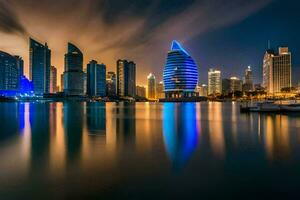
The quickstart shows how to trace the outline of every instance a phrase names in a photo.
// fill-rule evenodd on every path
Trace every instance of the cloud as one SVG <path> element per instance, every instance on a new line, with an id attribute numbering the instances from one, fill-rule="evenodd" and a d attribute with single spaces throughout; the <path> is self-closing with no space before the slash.
<path id="1" fill-rule="evenodd" d="M 117 58 L 127 58 L 136 61 L 138 65 L 138 82 L 143 83 L 147 73 L 152 72 L 160 75 L 164 64 L 164 58 L 172 39 L 177 39 L 183 42 L 187 42 L 203 33 L 226 26 L 230 25 L 242 20 L 267 5 L 272 0 L 254 0 L 250 2 L 242 0 L 148 0 L 54 0 L 12 0 L 8 1 L 0 0 L 0 31 L 10 35 L 14 33 L 28 34 L 42 42 L 47 42 L 52 50 L 52 64 L 58 67 L 59 74 L 63 72 L 64 61 L 63 56 L 66 49 L 66 43 L 70 41 L 76 44 L 83 50 L 86 63 L 90 59 L 96 59 L 107 64 L 110 70 L 114 70 Z M 28 64 L 28 48 L 23 50 L 23 56 Z M 16 42 L 11 41 L 11 45 L 19 46 Z"/>
<path id="2" fill-rule="evenodd" d="M 25 29 L 21 23 L 18 17 L 14 11 L 11 7 L 11 5 L 8 1 L 4 0 L 1 0 L 0 3 L 0 31 L 7 33 L 16 33 L 24 35 L 27 33 Z"/>

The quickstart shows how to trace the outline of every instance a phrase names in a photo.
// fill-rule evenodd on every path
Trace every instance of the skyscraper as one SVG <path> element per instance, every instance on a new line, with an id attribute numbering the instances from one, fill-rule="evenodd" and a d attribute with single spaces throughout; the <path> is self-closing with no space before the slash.
<path id="1" fill-rule="evenodd" d="M 287 88 L 291 87 L 292 83 L 291 76 L 291 67 L 292 69 L 291 62 L 291 54 L 289 51 L 288 47 L 281 47 L 280 46 L 278 54 L 277 52 L 276 54 L 274 50 L 267 50 L 264 57 L 263 64 L 263 85 L 267 92 L 272 94 L 280 92 L 283 88 Z"/>
<path id="2" fill-rule="evenodd" d="M 1 95 L 9 95 L 14 93 L 15 94 L 19 89 L 19 84 L 20 80 L 18 63 L 18 59 L 15 57 L 5 52 L 1 51 L 0 52 L 0 91 Z"/>
<path id="3" fill-rule="evenodd" d="M 222 90 L 222 84 L 221 75 L 221 71 L 213 69 L 210 69 L 208 73 L 208 95 L 216 95 L 221 94 Z"/>
<path id="4" fill-rule="evenodd" d="M 23 61 L 22 57 L 18 56 L 15 56 L 17 62 L 17 66 L 19 70 L 19 75 L 20 77 L 24 76 L 24 59 Z"/>
<path id="5" fill-rule="evenodd" d="M 145 98 L 146 96 L 146 88 L 142 86 L 136 86 L 136 96 L 139 97 Z"/>
<path id="6" fill-rule="evenodd" d="M 116 73 L 114 72 L 107 72 L 106 81 L 106 90 L 107 96 L 111 97 L 116 96 Z"/>
<path id="7" fill-rule="evenodd" d="M 156 99 L 156 80 L 155 76 L 151 73 L 150 73 L 147 78 L 148 86 L 148 91 L 147 98 L 150 99 Z"/>
<path id="8" fill-rule="evenodd" d="M 125 60 L 118 60 L 117 63 L 117 95 L 123 97 L 135 97 L 136 93 L 136 65 L 134 62 Z"/>
<path id="9" fill-rule="evenodd" d="M 31 38 L 30 39 L 30 55 L 29 59 L 30 63 L 30 78 L 32 81 L 34 89 L 34 93 L 37 95 L 41 95 L 45 93 L 49 93 L 50 87 L 50 77 L 51 55 L 51 51 L 48 47 L 46 42 L 45 46 Z"/>
<path id="10" fill-rule="evenodd" d="M 60 78 L 61 76 L 61 82 L 59 83 L 61 83 L 60 87 L 60 91 L 63 92 L 64 90 L 64 74 L 61 74 Z"/>
<path id="11" fill-rule="evenodd" d="M 163 81 L 159 81 L 161 82 L 157 83 L 156 98 L 159 99 L 164 99 L 165 98 L 164 87 Z"/>
<path id="12" fill-rule="evenodd" d="M 106 96 L 106 66 L 103 64 L 98 64 L 97 61 L 93 60 L 89 62 L 89 63 L 87 66 L 87 93 L 89 96 L 98 97 L 102 97 Z"/>
<path id="13" fill-rule="evenodd" d="M 254 90 L 253 77 L 252 71 L 250 66 L 248 66 L 248 67 L 245 71 L 243 86 L 243 91 L 248 92 L 250 92 Z"/>
<path id="14" fill-rule="evenodd" d="M 68 51 L 65 55 L 65 62 L 64 83 L 64 93 L 67 95 L 73 96 L 84 95 L 84 82 L 83 61 L 83 55 L 81 51 L 74 45 L 70 43 L 68 43 Z"/>
<path id="15" fill-rule="evenodd" d="M 53 66 L 51 66 L 50 71 L 50 93 L 54 93 L 58 92 L 57 89 L 58 88 L 57 85 L 57 69 Z"/>
<path id="16" fill-rule="evenodd" d="M 196 95 L 195 90 L 197 85 L 198 79 L 198 69 L 196 64 L 192 57 L 188 53 L 177 41 L 173 41 L 170 51 L 168 53 L 165 66 L 163 75 L 164 81 L 164 90 L 167 98 L 174 98 L 191 97 Z"/>
<path id="17" fill-rule="evenodd" d="M 234 93 L 235 92 L 241 92 L 242 90 L 242 80 L 241 80 L 237 77 L 231 77 L 230 80 L 230 92 Z"/>

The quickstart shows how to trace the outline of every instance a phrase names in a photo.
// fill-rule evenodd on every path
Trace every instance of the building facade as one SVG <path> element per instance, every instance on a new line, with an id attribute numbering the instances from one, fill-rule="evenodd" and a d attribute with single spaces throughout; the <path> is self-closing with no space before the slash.
<path id="1" fill-rule="evenodd" d="M 164 85 L 163 81 L 159 81 L 161 82 L 157 83 L 156 92 L 157 99 L 164 99 L 165 97 L 164 89 Z"/>
<path id="2" fill-rule="evenodd" d="M 151 73 L 150 73 L 147 78 L 147 84 L 148 88 L 147 93 L 147 98 L 150 99 L 156 99 L 156 80 L 155 76 Z"/>
<path id="3" fill-rule="evenodd" d="M 283 88 L 290 88 L 292 85 L 292 78 L 291 72 L 292 74 L 291 54 L 289 51 L 288 47 L 281 47 L 280 46 L 278 54 L 277 52 L 276 54 L 274 50 L 267 50 L 264 57 L 263 64 L 263 86 L 268 94 L 280 93 Z"/>
<path id="4" fill-rule="evenodd" d="M 117 63 L 117 95 L 121 97 L 135 97 L 136 95 L 136 65 L 134 62 L 125 60 L 118 60 Z"/>
<path id="5" fill-rule="evenodd" d="M 108 97 L 112 97 L 116 96 L 116 73 L 114 72 L 107 72 L 106 79 L 106 93 Z"/>
<path id="6" fill-rule="evenodd" d="M 57 69 L 53 66 L 51 66 L 50 71 L 50 93 L 54 93 L 58 92 L 57 79 Z"/>
<path id="7" fill-rule="evenodd" d="M 246 92 L 250 92 L 254 90 L 253 75 L 252 70 L 250 66 L 248 66 L 248 67 L 245 71 L 244 79 L 243 84 L 243 91 Z"/>
<path id="8" fill-rule="evenodd" d="M 34 40 L 35 39 L 30 38 L 30 53 L 29 58 L 30 78 L 32 81 L 35 95 L 42 95 L 46 93 L 49 93 L 50 89 L 50 77 L 51 55 L 51 50 L 48 48 L 47 43 L 44 45 Z"/>
<path id="9" fill-rule="evenodd" d="M 221 71 L 219 70 L 214 69 L 210 69 L 208 73 L 208 95 L 214 95 L 212 96 L 218 95 L 222 93 L 222 86 Z"/>
<path id="10" fill-rule="evenodd" d="M 243 83 L 242 80 L 241 80 L 237 77 L 231 77 L 230 80 L 230 91 L 231 93 L 240 92 L 242 91 L 242 87 Z"/>
<path id="11" fill-rule="evenodd" d="M 142 86 L 136 86 L 136 96 L 139 97 L 146 98 L 146 88 Z"/>
<path id="12" fill-rule="evenodd" d="M 84 95 L 84 82 L 83 61 L 83 55 L 79 48 L 78 48 L 74 45 L 70 43 L 68 43 L 68 51 L 65 55 L 65 71 L 63 77 L 64 75 L 64 93 L 69 96 L 79 96 Z"/>
<path id="13" fill-rule="evenodd" d="M 103 64 L 98 64 L 97 61 L 93 60 L 89 62 L 89 63 L 87 66 L 87 93 L 89 96 L 96 97 L 102 97 L 106 96 L 106 66 Z"/>
<path id="14" fill-rule="evenodd" d="M 205 84 L 201 84 L 203 85 L 198 86 L 198 92 L 199 96 L 203 97 L 207 97 L 208 95 L 208 86 Z"/>
<path id="15" fill-rule="evenodd" d="M 164 84 L 164 89 L 166 98 L 179 98 L 196 96 L 195 90 L 198 82 L 198 68 L 195 62 L 191 56 L 187 52 L 177 41 L 173 41 L 171 47 L 170 51 L 169 51 L 167 56 L 166 63 L 163 74 Z"/>
<path id="16" fill-rule="evenodd" d="M 18 93 L 20 82 L 20 70 L 18 64 L 18 59 L 14 56 L 2 51 L 0 51 L 0 94 L 3 95 L 15 95 L 17 91 Z"/>

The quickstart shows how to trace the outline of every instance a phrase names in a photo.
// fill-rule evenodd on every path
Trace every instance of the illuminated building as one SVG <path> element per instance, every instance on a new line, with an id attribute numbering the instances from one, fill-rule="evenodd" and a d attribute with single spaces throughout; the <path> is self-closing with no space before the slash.
<path id="1" fill-rule="evenodd" d="M 146 96 L 146 88 L 142 86 L 136 86 L 136 96 L 139 97 L 145 98 Z"/>
<path id="2" fill-rule="evenodd" d="M 234 93 L 235 92 L 239 91 L 240 93 L 242 90 L 242 80 L 241 80 L 237 77 L 231 77 L 230 80 L 230 92 Z"/>
<path id="3" fill-rule="evenodd" d="M 63 92 L 64 90 L 64 74 L 61 74 L 61 80 L 60 91 Z"/>
<path id="4" fill-rule="evenodd" d="M 157 99 L 164 99 L 165 98 L 164 87 L 163 81 L 162 81 L 158 83 L 156 89 L 156 93 Z"/>
<path id="5" fill-rule="evenodd" d="M 32 80 L 34 88 L 34 93 L 37 95 L 42 95 L 46 93 L 49 93 L 50 87 L 50 77 L 51 55 L 51 51 L 48 47 L 46 42 L 45 46 L 31 38 L 30 39 L 30 54 L 29 59 L 30 63 L 29 68 L 30 66 L 30 79 Z"/>
<path id="6" fill-rule="evenodd" d="M 18 64 L 18 59 L 14 56 L 2 51 L 0 51 L 0 95 L 11 96 L 15 96 L 17 91 L 19 90 L 19 84 L 20 80 Z"/>
<path id="7" fill-rule="evenodd" d="M 210 69 L 208 73 L 208 95 L 216 95 L 221 94 L 222 90 L 222 84 L 221 75 L 221 71 L 213 69 Z"/>
<path id="8" fill-rule="evenodd" d="M 114 72 L 107 72 L 106 79 L 106 90 L 107 96 L 112 97 L 112 96 L 116 96 L 116 73 Z"/>
<path id="9" fill-rule="evenodd" d="M 271 93 L 272 94 L 280 92 L 284 88 L 290 88 L 292 84 L 290 83 L 292 82 L 291 77 L 291 54 L 289 51 L 288 47 L 280 47 L 278 53 L 276 53 L 272 50 L 267 50 L 264 57 L 263 64 L 263 85 L 266 90 L 267 93 Z"/>
<path id="10" fill-rule="evenodd" d="M 93 60 L 89 62 L 89 63 L 87 66 L 87 93 L 89 96 L 98 97 L 102 97 L 106 96 L 106 66 L 103 64 L 98 64 L 97 61 Z"/>
<path id="11" fill-rule="evenodd" d="M 168 53 L 166 63 L 163 74 L 164 84 L 164 89 L 166 98 L 173 98 L 190 97 L 195 96 L 195 90 L 197 85 L 198 79 L 198 69 L 196 64 L 193 59 L 182 47 L 177 41 L 173 41 L 170 51 Z"/>
<path id="12" fill-rule="evenodd" d="M 33 89 L 33 85 L 32 81 L 31 81 L 25 76 L 21 76 L 20 80 L 20 84 L 19 91 L 21 95 L 30 96 L 32 96 L 34 92 Z"/>
<path id="13" fill-rule="evenodd" d="M 136 65 L 134 62 L 125 60 L 118 60 L 117 63 L 117 95 L 121 97 L 135 97 L 136 93 Z"/>
<path id="14" fill-rule="evenodd" d="M 243 91 L 248 92 L 250 92 L 254 90 L 253 77 L 252 71 L 250 66 L 248 66 L 248 67 L 245 71 L 244 80 L 243 87 Z"/>
<path id="15" fill-rule="evenodd" d="M 58 89 L 57 84 L 57 69 L 53 66 L 51 66 L 50 71 L 50 93 L 54 93 L 58 92 L 57 89 L 58 91 L 57 87 Z"/>
<path id="16" fill-rule="evenodd" d="M 198 91 L 197 91 L 199 95 L 199 96 L 206 97 L 208 96 L 208 86 L 205 84 L 200 85 L 202 86 L 198 86 Z"/>
<path id="17" fill-rule="evenodd" d="M 156 80 L 155 76 L 151 73 L 150 73 L 147 78 L 148 86 L 147 98 L 150 99 L 156 99 Z"/>
<path id="18" fill-rule="evenodd" d="M 70 43 L 68 43 L 68 51 L 65 55 L 65 62 L 64 83 L 64 93 L 67 95 L 74 96 L 83 95 L 84 93 L 84 82 L 83 61 L 83 55 L 81 51 L 74 45 Z"/>

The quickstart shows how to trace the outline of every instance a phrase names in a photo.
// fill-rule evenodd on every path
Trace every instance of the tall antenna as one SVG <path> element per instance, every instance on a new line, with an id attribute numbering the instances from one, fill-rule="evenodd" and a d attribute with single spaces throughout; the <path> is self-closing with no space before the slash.
<path id="1" fill-rule="evenodd" d="M 271 43 L 269 39 L 268 42 L 268 49 L 271 49 Z"/>

